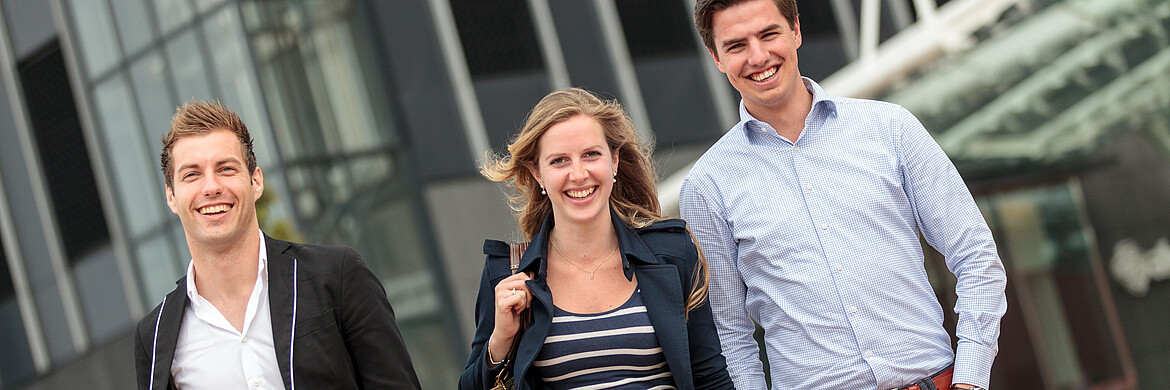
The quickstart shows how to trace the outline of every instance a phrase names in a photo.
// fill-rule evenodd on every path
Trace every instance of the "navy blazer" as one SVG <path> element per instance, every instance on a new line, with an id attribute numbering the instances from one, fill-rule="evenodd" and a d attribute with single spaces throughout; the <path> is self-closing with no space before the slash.
<path id="1" fill-rule="evenodd" d="M 268 257 L 268 293 L 275 353 L 285 388 L 318 389 L 420 389 L 418 380 L 382 285 L 356 252 L 350 248 L 292 243 L 265 237 Z M 175 388 L 171 376 L 171 366 L 188 297 L 185 276 L 177 282 L 178 286 L 153 310 L 140 321 L 134 337 L 138 389 L 162 389 Z"/>
<path id="2" fill-rule="evenodd" d="M 697 251 L 682 219 L 663 220 L 641 229 L 628 228 L 612 210 L 611 215 L 619 244 L 626 277 L 631 280 L 635 274 L 652 325 L 678 389 L 734 389 L 726 367 L 709 304 L 705 303 L 691 311 L 687 318 L 684 308 L 686 297 L 691 293 L 694 270 L 698 259 Z M 552 213 L 548 212 L 540 231 L 531 241 L 521 260 L 520 272 L 534 272 L 534 278 L 526 283 L 535 298 L 531 306 L 533 321 L 521 336 L 514 371 L 517 390 L 543 388 L 535 371 L 530 369 L 550 329 L 553 312 L 552 296 L 547 284 L 547 249 L 548 235 L 553 224 Z M 485 346 L 494 328 L 494 288 L 499 281 L 511 275 L 509 267 L 509 245 L 501 241 L 485 240 L 484 251 L 487 256 L 476 304 L 476 329 L 470 355 L 459 383 L 459 389 L 490 389 L 499 371 L 489 369 Z"/>

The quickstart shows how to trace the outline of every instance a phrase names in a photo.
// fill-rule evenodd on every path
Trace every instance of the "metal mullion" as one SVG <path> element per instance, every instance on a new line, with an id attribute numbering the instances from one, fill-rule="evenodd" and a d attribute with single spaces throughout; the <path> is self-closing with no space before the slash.
<path id="1" fill-rule="evenodd" d="M 273 173 L 278 174 L 282 179 L 280 188 L 289 196 L 288 210 L 299 226 L 306 226 L 307 221 L 300 208 L 292 204 L 293 191 L 289 179 L 288 170 L 284 168 L 285 154 L 280 143 L 275 138 L 276 133 L 273 127 L 273 114 L 269 108 L 268 98 L 259 75 L 259 69 L 261 62 L 257 57 L 257 52 L 254 42 L 253 32 L 248 28 L 243 9 L 244 5 L 242 0 L 238 2 L 228 1 L 220 5 L 226 7 L 231 4 L 237 14 L 237 20 L 239 21 L 248 61 L 251 68 L 251 76 L 257 85 L 256 97 L 260 106 L 259 115 L 263 115 L 267 122 L 266 135 L 271 139 L 270 148 L 275 155 L 272 159 L 275 165 Z"/>
<path id="2" fill-rule="evenodd" d="M 563 89 L 571 87 L 571 81 L 552 15 L 548 0 L 527 0 L 537 36 L 545 62 L 545 67 L 548 72 L 547 76 L 551 89 Z"/>
<path id="3" fill-rule="evenodd" d="M 456 100 L 456 104 L 468 143 L 469 151 L 472 161 L 481 161 L 485 153 L 490 150 L 490 143 L 480 107 L 468 66 L 466 57 L 463 52 L 456 24 L 449 0 L 428 0 L 429 9 L 433 20 L 440 43 L 442 56 L 446 65 L 447 74 L 450 79 Z"/>
<path id="4" fill-rule="evenodd" d="M 23 89 L 19 78 L 11 67 L 14 57 L 8 44 L 7 31 L 3 31 L 0 44 L 0 57 L 4 57 L 3 72 L 10 86 L 13 118 L 16 125 L 17 140 L 24 151 L 23 156 L 30 183 L 29 191 L 34 195 L 34 207 L 40 220 L 42 238 L 50 258 L 59 294 L 61 294 L 62 305 L 75 353 L 80 353 L 88 348 L 88 340 L 74 287 L 65 264 L 62 244 L 56 226 L 53 210 L 47 203 L 49 199 L 37 151 L 31 138 L 31 127 L 23 97 L 20 93 Z"/>
<path id="5" fill-rule="evenodd" d="M 731 129 L 731 125 L 738 122 L 738 112 L 737 105 L 733 104 L 735 96 L 730 92 L 731 87 L 722 73 L 714 63 L 712 55 L 696 29 L 692 29 L 692 36 L 697 45 L 699 53 L 698 57 L 704 74 L 704 79 L 710 91 L 714 109 L 718 117 L 720 126 L 725 126 L 719 131 L 723 132 Z M 687 8 L 687 15 L 691 14 L 695 5 L 695 0 L 682 0 L 683 5 Z"/>
<path id="6" fill-rule="evenodd" d="M 73 44 L 75 30 L 67 28 L 65 33 L 58 36 L 65 63 L 66 69 L 70 76 L 70 86 L 76 101 L 75 105 L 88 152 L 91 159 L 91 165 L 100 196 L 100 201 L 106 217 L 105 223 L 114 225 L 109 230 L 111 245 L 114 251 L 114 258 L 122 283 L 122 287 L 131 321 L 136 320 L 144 314 L 142 299 L 129 252 L 125 232 L 126 227 L 118 208 L 116 199 L 120 199 L 111 180 L 112 174 L 107 170 L 109 164 L 103 151 L 103 142 L 99 141 L 99 137 L 89 94 L 90 87 L 83 82 L 84 78 L 79 64 L 71 60 L 76 52 Z M 54 18 L 58 26 L 69 26 L 66 13 L 71 11 L 62 0 L 57 0 L 51 3 Z M 77 290 L 70 274 L 70 288 L 75 296 L 71 298 L 77 310 L 84 310 L 77 296 Z M 115 24 L 112 11 L 107 2 L 107 9 L 111 24 Z M 120 37 L 115 29 L 114 34 L 119 41 L 117 47 L 122 51 Z M 85 346 L 78 351 L 88 350 L 88 338 Z"/>
<path id="7" fill-rule="evenodd" d="M 40 374 L 48 372 L 51 364 L 51 359 L 34 298 L 32 288 L 23 261 L 19 240 L 16 236 L 16 227 L 12 220 L 5 191 L 0 190 L 0 242 L 4 242 L 4 248 L 22 322 L 33 360 L 35 370 Z M 14 82 L 18 79 L 13 70 L 14 63 L 6 23 L 0 23 L 0 75 L 10 87 L 6 91 L 9 95 L 10 104 L 24 101 L 18 93 L 20 89 Z M 28 128 L 27 119 L 23 113 L 23 104 L 18 107 L 11 107 L 12 118 L 18 134 Z M 0 2 L 0 20 L 5 20 L 4 4 Z M 0 177 L 0 184 L 4 183 Z"/>
<path id="8" fill-rule="evenodd" d="M 621 23 L 619 13 L 613 0 L 592 0 L 598 15 L 599 23 L 606 49 L 612 63 L 622 101 L 635 125 L 639 138 L 647 144 L 652 144 L 655 138 L 651 126 L 649 116 L 637 77 L 634 64 L 631 58 Z"/>

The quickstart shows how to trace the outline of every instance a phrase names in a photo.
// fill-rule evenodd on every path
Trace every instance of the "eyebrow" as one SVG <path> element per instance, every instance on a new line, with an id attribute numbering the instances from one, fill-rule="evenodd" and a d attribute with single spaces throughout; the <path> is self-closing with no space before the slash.
<path id="1" fill-rule="evenodd" d="M 743 37 L 739 38 L 729 39 L 722 42 L 721 47 L 725 48 L 732 45 L 746 41 L 747 38 Z M 778 29 L 782 26 L 779 24 L 772 24 L 765 27 L 757 32 L 757 35 L 761 35 L 767 32 Z"/>
<path id="2" fill-rule="evenodd" d="M 243 165 L 243 162 L 233 156 L 233 157 L 221 159 L 215 162 L 214 166 L 220 166 L 231 163 Z M 176 172 L 192 168 L 196 168 L 201 165 L 197 163 L 188 163 L 180 166 L 176 169 Z"/>

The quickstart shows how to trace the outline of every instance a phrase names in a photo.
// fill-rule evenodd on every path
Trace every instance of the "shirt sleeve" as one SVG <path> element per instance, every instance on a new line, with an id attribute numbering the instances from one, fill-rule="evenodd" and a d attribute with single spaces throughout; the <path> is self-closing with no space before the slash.
<path id="1" fill-rule="evenodd" d="M 948 157 L 923 126 L 908 110 L 901 109 L 901 130 L 897 144 L 904 180 L 904 187 L 914 209 L 917 223 L 926 242 L 944 255 L 947 267 L 957 278 L 955 311 L 958 315 L 956 334 L 958 341 L 955 363 L 954 383 L 965 383 L 985 387 L 989 386 L 991 366 L 997 353 L 1001 319 L 1007 308 L 1005 293 L 1006 275 L 990 230 L 965 183 Z"/>
<path id="2" fill-rule="evenodd" d="M 705 193 L 690 176 L 683 183 L 680 193 L 680 213 L 691 229 L 710 267 L 709 298 L 714 320 L 729 372 L 736 388 L 745 389 L 767 389 L 762 363 L 759 358 L 759 347 L 753 336 L 755 327 L 746 310 L 746 287 L 736 265 L 738 250 L 730 228 L 719 207 L 709 202 Z"/>

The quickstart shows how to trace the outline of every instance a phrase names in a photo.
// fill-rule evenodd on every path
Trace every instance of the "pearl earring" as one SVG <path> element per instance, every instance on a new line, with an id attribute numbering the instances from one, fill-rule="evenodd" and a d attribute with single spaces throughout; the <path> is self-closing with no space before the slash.
<path id="1" fill-rule="evenodd" d="M 614 179 L 613 177 L 613 182 L 615 183 L 617 182 L 616 175 L 617 177 L 617 173 L 615 170 L 613 173 Z"/>
<path id="2" fill-rule="evenodd" d="M 543 186 L 543 185 L 540 186 L 541 190 L 541 194 L 544 195 L 546 195 L 546 191 L 544 187 Z"/>

